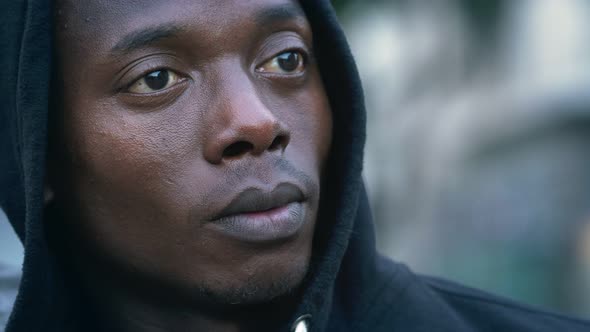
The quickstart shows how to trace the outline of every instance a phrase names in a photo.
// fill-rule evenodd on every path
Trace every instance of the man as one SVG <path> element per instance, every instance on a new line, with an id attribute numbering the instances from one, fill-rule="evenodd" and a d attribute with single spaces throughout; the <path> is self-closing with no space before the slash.
<path id="1" fill-rule="evenodd" d="M 2 165 L 2 205 L 26 248 L 21 288 L 6 331 L 523 331 L 587 330 L 588 323 L 533 311 L 447 282 L 414 276 L 409 270 L 376 254 L 368 206 L 361 179 L 365 118 L 361 87 L 347 46 L 328 1 L 259 0 L 145 1 L 114 0 L 58 1 L 5 4 L 2 60 L 7 73 L 2 86 L 3 118 L 11 129 L 2 133 L 3 151 L 11 152 Z"/>

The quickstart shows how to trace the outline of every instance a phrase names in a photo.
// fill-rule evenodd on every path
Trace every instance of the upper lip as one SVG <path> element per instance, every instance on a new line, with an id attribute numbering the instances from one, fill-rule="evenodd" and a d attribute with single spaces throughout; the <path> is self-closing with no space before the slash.
<path id="1" fill-rule="evenodd" d="M 304 195 L 298 187 L 289 183 L 281 183 L 275 187 L 272 191 L 268 192 L 258 188 L 248 188 L 240 193 L 212 219 L 215 220 L 234 215 L 246 213 L 270 210 L 276 208 L 295 202 L 300 202 L 304 200 Z"/>

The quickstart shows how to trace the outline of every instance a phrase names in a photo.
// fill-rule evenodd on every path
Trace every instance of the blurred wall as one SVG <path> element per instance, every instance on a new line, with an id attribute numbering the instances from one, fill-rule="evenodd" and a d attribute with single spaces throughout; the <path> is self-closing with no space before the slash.
<path id="1" fill-rule="evenodd" d="M 4 212 L 0 208 L 0 266 L 5 265 L 7 266 L 20 267 L 23 257 L 23 251 L 22 246 L 13 230 L 7 220 Z"/>
<path id="2" fill-rule="evenodd" d="M 419 272 L 443 276 L 527 302 L 565 312 L 590 316 L 590 153 L 590 2 L 583 0 L 451 1 L 414 1 L 340 1 L 340 15 L 358 63 L 366 92 L 368 115 L 368 134 L 365 175 L 377 223 L 379 248 L 386 254 L 403 261 Z"/>
<path id="3" fill-rule="evenodd" d="M 7 220 L 5 215 L 0 208 L 0 331 L 3 330 L 6 323 L 15 298 L 20 277 L 20 268 L 23 253 L 22 248 Z"/>

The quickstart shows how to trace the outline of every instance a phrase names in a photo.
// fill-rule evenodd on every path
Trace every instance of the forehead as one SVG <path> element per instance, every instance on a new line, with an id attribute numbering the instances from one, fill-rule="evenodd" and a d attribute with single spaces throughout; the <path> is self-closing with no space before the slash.
<path id="1" fill-rule="evenodd" d="M 249 27 L 271 16 L 276 21 L 297 15 L 304 21 L 304 15 L 296 0 L 169 0 L 164 1 L 158 0 L 61 0 L 56 3 L 56 31 L 58 38 L 73 41 L 80 46 L 88 49 L 97 50 L 115 46 L 125 36 L 149 27 L 166 26 L 186 27 L 187 29 L 198 30 L 212 40 L 219 40 L 241 32 L 245 33 Z"/>

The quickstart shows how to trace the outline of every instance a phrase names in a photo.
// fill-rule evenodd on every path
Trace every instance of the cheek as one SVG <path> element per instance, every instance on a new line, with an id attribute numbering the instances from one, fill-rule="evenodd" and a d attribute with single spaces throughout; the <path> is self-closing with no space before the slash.
<path id="1" fill-rule="evenodd" d="M 314 172 L 320 173 L 328 157 L 331 145 L 332 137 L 332 113 L 329 103 L 319 76 L 315 76 L 309 87 L 299 97 L 299 107 L 291 112 L 290 120 L 295 124 L 292 129 L 292 136 L 294 148 L 298 150 L 300 155 L 305 155 L 313 159 Z"/>
<path id="2" fill-rule="evenodd" d="M 123 111 L 118 112 L 108 108 L 98 108 L 83 111 L 77 110 L 66 114 L 64 131 L 71 134 L 64 141 L 70 158 L 63 170 L 62 176 L 69 179 L 70 186 L 65 193 L 77 207 L 76 211 L 81 220 L 88 220 L 85 226 L 93 229 L 89 231 L 111 236 L 123 227 L 131 228 L 143 225 L 140 231 L 145 237 L 149 237 L 148 230 L 156 227 L 155 231 L 162 231 L 156 220 L 171 220 L 170 226 L 184 222 L 189 209 L 187 202 L 186 192 L 181 191 L 175 182 L 186 154 L 182 152 L 190 142 L 184 140 L 166 125 L 159 125 L 168 122 L 141 114 L 133 114 Z"/>
<path id="3" fill-rule="evenodd" d="M 320 170 L 323 169 L 328 157 L 331 148 L 332 140 L 332 124 L 333 126 L 332 117 L 332 111 L 326 95 L 322 87 L 316 98 L 319 100 L 318 106 L 317 127 L 316 139 L 315 143 L 317 147 L 317 154 L 320 165 Z"/>
<path id="4" fill-rule="evenodd" d="M 168 171 L 168 167 L 161 161 L 172 153 L 163 147 L 166 145 L 166 137 L 155 136 L 150 128 L 124 117 L 113 116 L 109 117 L 91 116 L 84 118 L 74 116 L 66 131 L 75 134 L 66 141 L 69 146 L 69 153 L 72 157 L 73 175 L 92 179 L 105 186 L 126 187 L 139 177 L 148 180 L 153 177 L 159 176 Z"/>
<path id="5" fill-rule="evenodd" d="M 213 186 L 214 178 L 203 174 L 189 174 L 188 169 L 203 169 L 204 165 L 194 158 L 199 152 L 196 146 L 196 128 L 179 119 L 173 122 L 172 113 L 133 114 L 124 110 L 109 108 L 100 109 L 67 113 L 64 131 L 71 134 L 65 141 L 70 158 L 61 174 L 70 184 L 64 192 L 67 202 L 72 202 L 72 229 L 81 236 L 76 241 L 88 242 L 88 249 L 118 265 L 132 264 L 142 269 L 155 269 L 178 272 L 177 267 L 186 265 L 178 248 L 180 243 L 197 243 L 199 229 L 189 223 L 189 215 L 194 202 L 202 201 L 203 187 Z"/>

